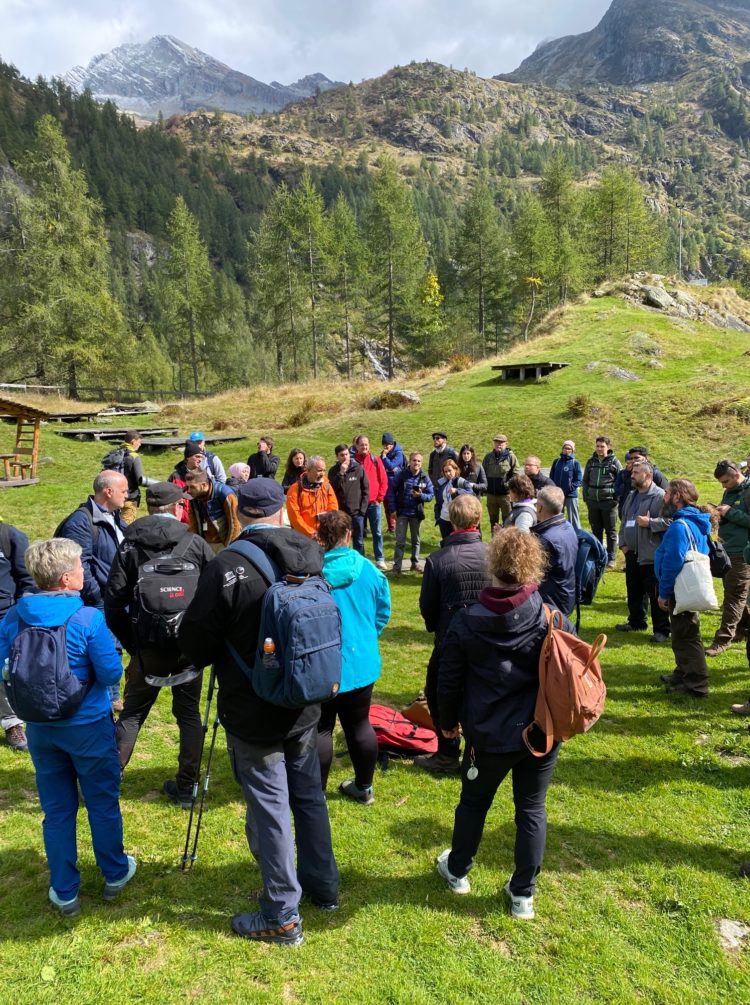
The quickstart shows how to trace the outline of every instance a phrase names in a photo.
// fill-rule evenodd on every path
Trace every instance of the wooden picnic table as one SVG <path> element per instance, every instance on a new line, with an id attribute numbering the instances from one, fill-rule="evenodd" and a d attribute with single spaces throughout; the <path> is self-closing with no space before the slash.
<path id="1" fill-rule="evenodd" d="M 62 436 L 86 441 L 115 440 L 122 440 L 130 427 L 109 427 L 107 428 L 79 428 L 54 430 L 57 434 Z M 178 427 L 174 426 L 154 427 L 137 430 L 143 436 L 157 436 L 162 435 L 169 436 L 176 435 Z"/>
<path id="2" fill-rule="evenodd" d="M 156 437 L 142 440 L 140 451 L 157 450 L 185 447 L 186 437 L 175 437 Z M 205 444 L 212 444 L 242 440 L 247 439 L 247 436 L 242 434 L 214 434 L 205 436 Z"/>

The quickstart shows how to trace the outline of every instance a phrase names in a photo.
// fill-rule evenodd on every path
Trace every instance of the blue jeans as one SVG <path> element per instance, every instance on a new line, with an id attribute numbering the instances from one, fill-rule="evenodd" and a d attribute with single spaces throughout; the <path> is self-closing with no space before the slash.
<path id="1" fill-rule="evenodd" d="M 352 526 L 352 546 L 359 554 L 364 555 L 364 525 L 365 517 L 360 514 L 351 514 Z"/>
<path id="2" fill-rule="evenodd" d="M 329 816 L 322 787 L 317 745 L 317 728 L 313 726 L 300 736 L 270 744 L 251 744 L 227 733 L 227 748 L 235 778 L 242 788 L 247 802 L 246 835 L 251 852 L 258 862 L 263 880 L 263 889 L 259 897 L 261 912 L 268 923 L 283 924 L 298 917 L 300 897 L 304 891 L 319 903 L 331 903 L 338 899 L 339 875 L 332 849 Z M 294 816 L 294 835 L 289 811 Z M 295 869 L 295 840 L 297 853 L 297 864 Z"/>
<path id="3" fill-rule="evenodd" d="M 366 513 L 366 520 L 369 525 L 372 537 L 374 558 L 376 562 L 384 561 L 383 540 L 381 526 L 381 503 L 369 503 Z"/>
<path id="4" fill-rule="evenodd" d="M 64 901 L 75 899 L 80 885 L 80 875 L 77 865 L 76 821 L 79 804 L 77 782 L 81 788 L 86 805 L 96 862 L 108 883 L 123 879 L 129 868 L 123 848 L 123 826 L 119 802 L 120 769 L 115 740 L 114 723 L 111 714 L 92 723 L 63 725 L 27 724 L 27 739 L 36 774 L 37 789 L 44 814 L 43 836 L 50 872 L 50 884 L 59 898 Z"/>

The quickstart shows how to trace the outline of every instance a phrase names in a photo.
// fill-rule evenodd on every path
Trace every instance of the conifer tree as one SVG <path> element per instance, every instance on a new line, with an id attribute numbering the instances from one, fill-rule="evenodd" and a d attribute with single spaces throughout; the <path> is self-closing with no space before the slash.
<path id="1" fill-rule="evenodd" d="M 330 284 L 334 305 L 333 326 L 340 329 L 344 346 L 347 379 L 352 377 L 352 332 L 355 326 L 361 327 L 362 321 L 361 311 L 363 290 L 365 279 L 365 249 L 352 208 L 343 193 L 339 194 L 329 214 L 330 240 L 329 266 L 330 270 Z"/>
<path id="2" fill-rule="evenodd" d="M 479 337 L 481 350 L 485 350 L 487 339 L 487 330 L 490 317 L 503 295 L 505 259 L 499 217 L 493 201 L 486 175 L 481 173 L 464 207 L 455 259 L 459 270 L 459 281 L 465 296 L 472 308 L 476 330 Z"/>
<path id="3" fill-rule="evenodd" d="M 569 294 L 578 288 L 582 280 L 583 264 L 577 241 L 579 207 L 573 181 L 573 174 L 564 155 L 557 150 L 550 159 L 544 172 L 540 192 L 540 199 L 549 223 L 551 241 L 549 247 L 549 278 L 560 302 L 565 303 Z"/>
<path id="4" fill-rule="evenodd" d="M 305 169 L 299 186 L 292 192 L 289 202 L 289 216 L 295 250 L 296 267 L 304 274 L 307 291 L 307 309 L 311 342 L 312 377 L 318 378 L 319 308 L 321 282 L 325 268 L 325 258 L 329 239 L 327 220 L 325 216 L 323 199 L 313 183 L 309 170 Z"/>
<path id="5" fill-rule="evenodd" d="M 588 197 L 586 214 L 588 227 L 587 243 L 592 259 L 592 271 L 597 280 L 627 274 L 652 265 L 659 256 L 661 241 L 655 216 L 648 208 L 643 187 L 634 175 L 625 167 L 611 166 L 606 169 Z"/>

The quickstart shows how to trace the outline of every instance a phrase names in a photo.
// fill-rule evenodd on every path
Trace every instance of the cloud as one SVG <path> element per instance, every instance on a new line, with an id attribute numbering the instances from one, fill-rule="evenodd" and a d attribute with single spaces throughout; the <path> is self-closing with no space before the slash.
<path id="1" fill-rule="evenodd" d="M 116 0 L 104 8 L 94 0 L 68 0 L 64 6 L 55 0 L 0 0 L 0 23 L 4 24 L 0 55 L 29 77 L 59 75 L 124 42 L 142 42 L 156 34 L 171 34 L 232 66 L 261 80 L 288 82 L 316 70 L 333 78 L 356 81 L 382 73 L 394 65 L 427 58 L 488 75 L 511 70 L 543 39 L 592 29 L 607 8 L 607 0 L 582 0 L 573 8 L 548 0 L 529 0 L 523 5 L 513 0 L 349 0 L 327 0 L 323 4 L 305 0 L 278 0 L 273 4 L 251 0 L 239 5 L 235 0 L 169 0 Z"/>

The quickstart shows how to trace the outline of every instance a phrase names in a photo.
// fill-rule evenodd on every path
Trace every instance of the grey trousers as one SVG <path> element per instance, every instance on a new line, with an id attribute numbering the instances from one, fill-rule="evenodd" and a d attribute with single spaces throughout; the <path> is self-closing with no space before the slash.
<path id="1" fill-rule="evenodd" d="M 567 519 L 576 530 L 581 529 L 581 523 L 579 511 L 579 500 L 577 496 L 567 496 L 565 499 L 565 510 Z"/>
<path id="2" fill-rule="evenodd" d="M 16 716 L 8 700 L 4 683 L 0 679 L 0 728 L 7 730 L 15 726 L 23 724 L 21 719 Z"/>
<path id="3" fill-rule="evenodd" d="M 401 567 L 406 544 L 407 529 L 409 530 L 411 539 L 411 562 L 412 566 L 416 565 L 420 558 L 420 540 L 421 522 L 416 516 L 412 517 L 398 515 L 396 519 L 396 538 L 393 565 L 393 570 L 398 571 Z"/>
<path id="4" fill-rule="evenodd" d="M 246 835 L 251 852 L 258 862 L 263 881 L 259 902 L 262 914 L 269 923 L 282 924 L 299 917 L 299 902 L 303 892 L 319 903 L 332 903 L 338 899 L 339 874 L 333 853 L 327 805 L 321 784 L 316 727 L 312 727 L 300 736 L 270 744 L 252 744 L 227 733 L 227 747 L 234 775 L 243 790 L 247 802 Z M 292 831 L 292 815 L 294 819 L 294 835 Z M 297 858 L 295 869 L 295 841 Z"/>

